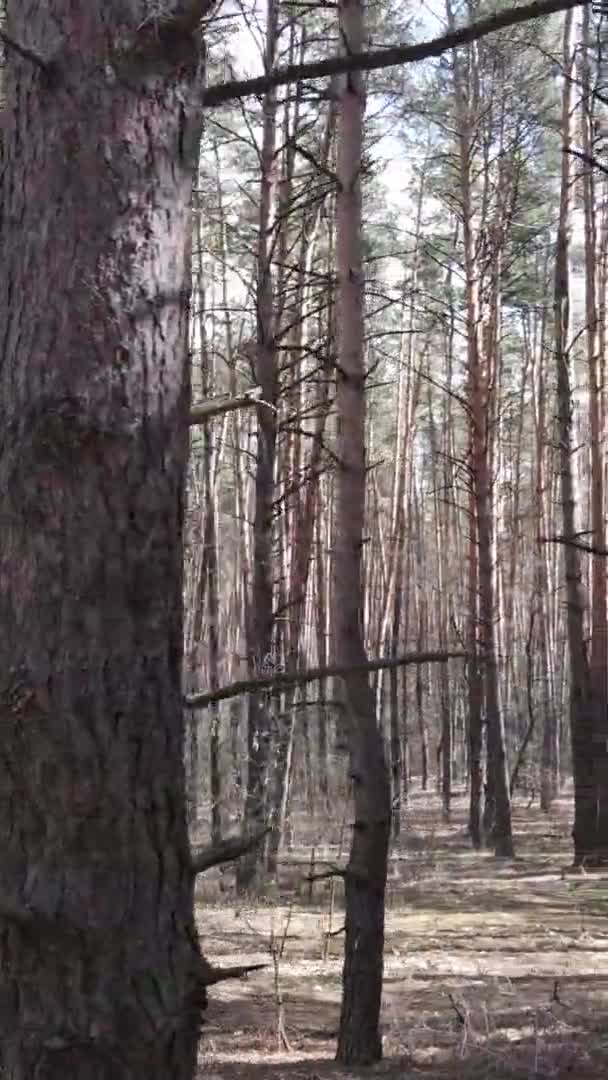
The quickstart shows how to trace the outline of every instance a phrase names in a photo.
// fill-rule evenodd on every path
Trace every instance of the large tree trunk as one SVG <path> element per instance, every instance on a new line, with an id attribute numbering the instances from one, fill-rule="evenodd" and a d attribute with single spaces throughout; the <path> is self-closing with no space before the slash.
<path id="1" fill-rule="evenodd" d="M 0 1038 L 5 1076 L 18 1080 L 154 1080 L 188 1080 L 195 1074 L 201 962 L 196 939 L 185 808 L 182 691 L 182 526 L 189 404 L 187 297 L 190 290 L 191 188 L 199 135 L 187 114 L 201 80 L 195 21 L 142 22 L 145 5 L 135 2 L 8 0 L 7 32 L 56 63 L 49 71 L 6 52 L 5 169 L 3 178 L 0 429 L 0 511 L 3 533 L 0 554 L 0 734 L 1 745 Z"/>
<path id="2" fill-rule="evenodd" d="M 361 176 L 364 103 L 363 81 L 359 72 L 345 77 L 341 95 L 338 171 L 340 183 L 337 199 L 338 327 L 338 369 L 336 405 L 339 425 L 335 549 L 335 644 L 338 664 L 358 665 L 365 660 L 363 631 L 362 546 L 366 488 L 363 290 L 361 227 Z M 382 734 L 377 724 L 374 696 L 367 673 L 359 671 L 343 678 L 355 812 L 350 854 L 345 883 L 346 923 L 343 989 L 337 1059 L 347 1065 L 367 1064 L 381 1059 L 380 1008 L 382 995 L 385 891 L 390 823 L 390 785 Z M 340 31 L 348 52 L 359 52 L 363 44 L 363 16 L 361 0 L 340 0 Z"/>

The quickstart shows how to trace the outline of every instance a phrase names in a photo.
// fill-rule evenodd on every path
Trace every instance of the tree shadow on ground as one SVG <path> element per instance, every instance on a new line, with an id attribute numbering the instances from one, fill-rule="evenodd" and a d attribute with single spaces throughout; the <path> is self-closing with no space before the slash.
<path id="1" fill-rule="evenodd" d="M 377 1075 L 406 1080 L 588 1080 L 608 1076 L 608 894 L 604 875 L 590 875 L 572 879 L 559 873 L 569 857 L 569 819 L 565 803 L 554 821 L 536 812 L 515 814 L 520 859 L 501 862 L 484 853 L 472 853 L 463 842 L 464 799 L 455 805 L 454 825 L 441 825 L 438 799 L 413 800 L 407 817 L 410 830 L 391 860 L 387 918 L 383 1018 L 386 1060 L 373 1070 L 340 1070 L 333 1061 L 339 1017 L 342 938 L 331 938 L 328 960 L 320 959 L 327 920 L 328 888 L 319 887 L 309 904 L 308 890 L 300 888 L 311 861 L 303 848 L 293 853 L 284 865 L 274 902 L 245 905 L 229 900 L 201 912 L 201 928 L 210 935 L 211 959 L 229 963 L 267 959 L 271 930 L 280 935 L 289 918 L 280 978 L 285 1002 L 285 1021 L 293 1051 L 277 1053 L 277 1011 L 271 969 L 241 984 L 219 987 L 212 995 L 202 1041 L 201 1080 L 333 1080 Z M 338 882 L 333 927 L 341 925 L 341 886 Z M 338 854 L 325 847 L 322 854 L 329 864 Z"/>
<path id="2" fill-rule="evenodd" d="M 477 983 L 442 975 L 416 979 L 397 987 L 387 980 L 384 1011 L 385 1060 L 374 1069 L 345 1071 L 350 1079 L 372 1075 L 432 1080 L 584 1080 L 608 1075 L 608 1051 L 603 1034 L 608 1023 L 608 975 L 592 979 L 575 977 L 561 979 L 557 987 L 552 981 L 539 979 L 512 980 L 508 986 L 490 988 L 482 979 Z M 275 1009 L 271 995 L 256 995 L 247 1002 L 232 999 L 210 1006 L 209 1022 L 204 1027 L 202 1051 L 206 1076 L 219 1080 L 262 1080 L 331 1078 L 346 1075 L 333 1061 L 339 1011 L 337 1003 L 293 992 L 286 994 L 287 1031 L 292 1045 L 291 1052 L 277 1053 L 274 1031 Z M 228 1019 L 232 1030 L 230 1049 L 221 1035 Z M 602 997 L 604 1008 L 597 1007 Z"/>

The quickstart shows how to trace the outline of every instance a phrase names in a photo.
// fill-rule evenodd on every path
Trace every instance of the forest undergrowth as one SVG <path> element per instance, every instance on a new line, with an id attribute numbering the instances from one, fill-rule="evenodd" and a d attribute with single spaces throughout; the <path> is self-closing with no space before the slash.
<path id="1" fill-rule="evenodd" d="M 343 1072 L 333 1061 L 339 1013 L 342 954 L 342 882 L 321 876 L 339 861 L 338 847 L 321 846 L 306 815 L 295 830 L 293 847 L 282 859 L 278 881 L 270 885 L 266 897 L 253 905 L 236 901 L 232 871 L 207 876 L 199 885 L 198 912 L 207 958 L 225 965 L 266 961 L 269 967 L 238 984 L 230 983 L 213 990 L 201 1043 L 201 1076 L 208 1080 L 252 1079 L 295 1080 L 371 1075 L 432 1080 L 479 1080 L 489 1078 L 520 1080 L 585 1080 L 608 1075 L 608 885 L 606 874 L 570 874 L 570 800 L 557 804 L 550 819 L 521 801 L 514 804 L 514 824 L 518 858 L 498 862 L 491 854 L 471 852 L 465 832 L 466 798 L 455 798 L 451 824 L 442 822 L 439 798 L 418 792 L 411 797 L 401 842 L 394 846 L 389 871 L 383 1010 L 385 1060 L 373 1069 Z"/>

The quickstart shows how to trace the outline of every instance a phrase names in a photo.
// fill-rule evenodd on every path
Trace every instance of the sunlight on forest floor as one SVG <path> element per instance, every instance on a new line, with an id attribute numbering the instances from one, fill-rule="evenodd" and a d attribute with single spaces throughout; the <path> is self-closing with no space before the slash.
<path id="1" fill-rule="evenodd" d="M 563 1080 L 585 1080 L 608 1075 L 608 895 L 606 875 L 564 875 L 570 856 L 569 801 L 558 806 L 551 819 L 522 805 L 515 808 L 514 819 L 518 859 L 501 862 L 469 851 L 465 833 L 465 800 L 454 800 L 453 825 L 443 825 L 436 797 L 414 794 L 408 811 L 403 840 L 390 861 L 383 1012 L 385 1062 L 372 1070 L 339 1070 L 333 1061 L 339 1013 L 342 937 L 330 938 L 328 960 L 322 960 L 323 944 L 328 925 L 329 882 L 316 882 L 311 900 L 307 880 L 314 837 L 296 836 L 297 847 L 285 857 L 273 896 L 255 906 L 235 906 L 232 873 L 205 878 L 199 890 L 199 913 L 207 958 L 222 965 L 267 961 L 269 968 L 240 983 L 213 988 L 201 1045 L 201 1076 L 208 1080 L 236 1080 L 240 1078 L 300 1080 L 366 1075 L 435 1080 Z M 270 947 L 285 941 L 279 969 L 290 1051 L 277 1051 L 277 1010 Z M 337 849 L 315 848 L 315 871 L 337 860 Z M 337 895 L 332 928 L 339 931 L 344 916 Z"/>

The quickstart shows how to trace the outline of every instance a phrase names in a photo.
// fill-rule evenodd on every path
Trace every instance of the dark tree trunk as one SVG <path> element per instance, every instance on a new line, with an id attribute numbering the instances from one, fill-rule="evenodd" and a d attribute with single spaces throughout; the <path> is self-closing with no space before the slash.
<path id="1" fill-rule="evenodd" d="M 593 724 L 590 669 L 585 638 L 585 602 L 579 552 L 573 544 L 563 546 L 567 607 L 567 624 L 570 676 L 570 715 L 575 811 L 573 833 L 575 864 L 581 864 L 594 853 L 597 833 L 597 804 L 594 769 Z M 576 536 L 575 499 L 572 471 L 572 399 L 570 383 L 569 318 L 569 247 L 571 171 L 569 153 L 563 153 L 561 166 L 560 210 L 556 242 L 554 284 L 554 320 L 560 483 L 563 535 L 568 539 Z M 571 81 L 569 73 L 573 65 L 572 32 L 572 12 L 566 12 L 564 25 L 563 56 L 565 77 L 562 92 L 562 143 L 566 149 L 570 145 L 571 103 Z"/>
<path id="2" fill-rule="evenodd" d="M 272 786 L 268 807 L 268 816 L 273 827 L 268 841 L 266 870 L 271 877 L 275 877 L 278 869 L 278 859 L 287 817 L 290 784 L 293 760 L 293 749 L 296 719 L 296 687 L 288 687 L 281 703 L 281 697 L 277 694 L 276 707 L 278 718 L 277 730 L 274 746 L 272 769 Z M 294 669 L 299 664 L 296 657 Z"/>
<path id="3" fill-rule="evenodd" d="M 230 748 L 234 794 L 234 799 L 236 806 L 237 814 L 240 814 L 242 799 L 242 786 L 243 782 L 242 769 L 241 724 L 243 710 L 241 697 L 236 697 L 230 703 Z"/>
<path id="4" fill-rule="evenodd" d="M 442 665 L 439 675 L 440 681 L 441 713 L 441 788 L 443 815 L 446 821 L 450 821 L 452 788 L 452 721 L 450 708 L 448 674 L 447 665 Z"/>
<path id="5" fill-rule="evenodd" d="M 424 710 L 424 687 L 422 665 L 417 665 L 416 670 L 416 680 L 415 684 L 418 726 L 420 743 L 420 756 L 421 782 L 422 790 L 426 792 L 428 785 L 428 740 Z M 418 643 L 419 650 L 423 640 L 419 636 Z"/>
<path id="6" fill-rule="evenodd" d="M 253 586 L 248 639 L 249 660 L 255 675 L 262 675 L 273 663 L 273 569 L 275 472 L 277 425 L 275 406 L 278 390 L 272 264 L 272 230 L 276 191 L 275 151 L 277 118 L 277 91 L 271 88 L 264 96 L 257 259 L 257 344 L 255 372 L 264 403 L 257 407 L 257 453 L 255 483 L 255 513 L 253 555 Z M 248 773 L 245 812 L 247 826 L 253 833 L 260 828 L 266 816 L 268 788 L 270 777 L 272 696 L 263 692 L 249 694 L 248 721 Z M 237 885 L 239 892 L 260 890 L 264 876 L 265 844 L 250 851 L 239 863 L 237 869 Z M 265 60 L 267 71 L 273 68 L 279 31 L 277 0 L 268 0 Z"/>
<path id="7" fill-rule="evenodd" d="M 405 672 L 402 677 L 404 710 L 402 714 L 399 703 L 399 686 L 400 674 L 398 669 L 394 668 L 389 673 L 390 758 L 392 810 L 392 837 L 398 839 L 401 830 L 403 783 L 403 761 L 401 727 L 405 720 L 406 691 L 405 686 Z M 405 551 L 405 529 L 402 522 L 397 542 L 397 578 L 394 592 L 391 635 L 391 655 L 398 656 L 403 608 L 402 581 L 402 567 Z"/>
<path id="8" fill-rule="evenodd" d="M 208 656 L 209 690 L 216 691 L 219 687 L 220 647 L 219 638 L 220 616 L 219 579 L 216 515 L 216 498 L 212 473 L 213 445 L 211 425 L 208 421 L 203 427 L 203 475 L 205 506 L 203 541 L 204 564 L 205 570 L 203 583 L 206 587 L 207 601 L 205 620 L 208 638 Z M 220 842 L 222 830 L 222 794 L 220 752 L 220 712 L 218 703 L 212 703 L 209 710 L 209 755 L 211 822 L 211 841 L 215 844 Z M 210 396 L 214 380 L 213 360 L 211 352 L 206 346 L 204 325 L 201 330 L 204 354 L 203 358 L 202 387 L 204 398 Z M 199 287 L 199 302 L 202 308 L 200 322 L 204 322 L 204 281 Z"/>
<path id="9" fill-rule="evenodd" d="M 190 290 L 191 188 L 199 136 L 185 112 L 201 83 L 198 43 L 187 22 L 143 23 L 140 1 L 7 0 L 7 33 L 57 63 L 47 74 L 9 49 L 6 56 L 0 336 L 2 343 L 0 506 L 3 533 L 0 554 L 0 823 L 0 920 L 0 1041 L 5 1076 L 18 1080 L 191 1080 L 196 1068 L 201 961 L 195 932 L 185 806 L 182 688 L 182 532 L 189 403 L 187 297 Z"/>
<path id="10" fill-rule="evenodd" d="M 356 72 L 341 81 L 336 242 L 337 262 L 338 368 L 336 406 L 338 420 L 336 520 L 334 551 L 334 578 L 335 640 L 338 663 L 353 666 L 365 661 L 363 613 L 362 550 L 366 486 L 364 336 L 363 307 L 364 302 L 361 223 L 361 179 L 364 94 L 362 75 Z M 377 722 L 375 701 L 367 672 L 354 672 L 342 679 L 354 801 L 354 823 L 345 882 L 345 942 L 342 1001 L 337 1058 L 344 1065 L 366 1065 L 382 1057 L 380 1023 L 383 971 L 385 894 L 390 826 L 390 780 L 384 752 L 384 739 Z M 363 44 L 363 15 L 360 0 L 341 0 L 339 8 L 341 36 L 349 53 L 361 51 Z"/>
<path id="11" fill-rule="evenodd" d="M 317 662 L 319 666 L 327 666 L 327 636 L 326 629 L 327 617 L 325 597 L 326 593 L 325 562 L 325 554 L 322 542 L 322 522 L 319 514 L 317 518 L 316 554 L 316 626 Z M 327 690 L 327 679 L 319 679 L 318 735 L 318 783 L 322 806 L 327 806 L 329 792 L 328 765 L 329 757 Z"/>

